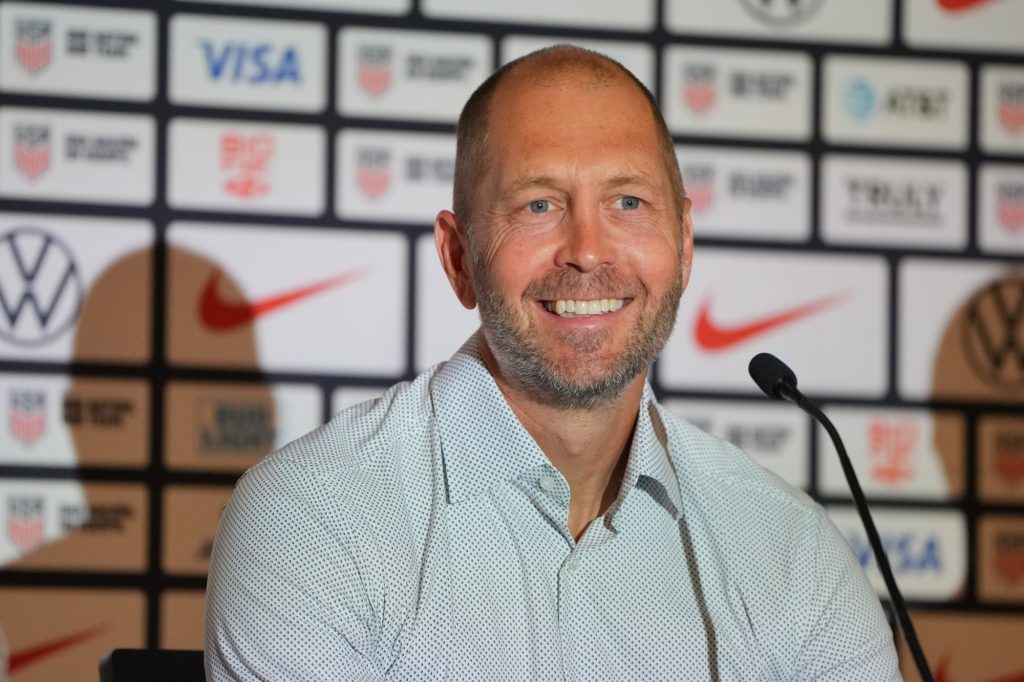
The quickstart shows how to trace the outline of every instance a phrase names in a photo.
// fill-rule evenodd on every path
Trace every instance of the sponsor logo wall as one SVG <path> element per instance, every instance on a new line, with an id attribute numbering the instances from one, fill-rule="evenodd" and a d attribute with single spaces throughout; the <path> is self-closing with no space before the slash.
<path id="1" fill-rule="evenodd" d="M 16 681 L 93 678 L 99 657 L 116 646 L 201 647 L 203 586 L 220 509 L 238 475 L 268 452 L 451 354 L 476 327 L 476 313 L 460 308 L 438 266 L 430 232 L 435 212 L 451 205 L 455 120 L 465 99 L 494 67 L 544 45 L 567 40 L 608 53 L 630 67 L 661 101 L 693 207 L 697 255 L 674 333 L 650 378 L 670 409 L 747 450 L 762 465 L 823 503 L 878 587 L 882 585 L 829 443 L 799 411 L 758 399 L 745 365 L 756 352 L 772 351 L 792 364 L 807 392 L 823 401 L 845 436 L 904 592 L 913 603 L 925 649 L 945 679 L 984 680 L 1024 674 L 1024 659 L 993 654 L 992 645 L 1024 630 L 1024 35 L 1024 4 L 1007 0 L 673 0 L 541 0 L 150 0 L 126 10 L 112 0 L 43 3 L 0 1 L 0 674 Z"/>

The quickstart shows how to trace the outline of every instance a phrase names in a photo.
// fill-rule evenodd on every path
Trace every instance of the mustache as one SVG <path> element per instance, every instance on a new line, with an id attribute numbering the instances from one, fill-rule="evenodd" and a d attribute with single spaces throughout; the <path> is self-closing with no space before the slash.
<path id="1" fill-rule="evenodd" d="M 531 282 L 524 291 L 524 297 L 530 299 L 553 300 L 564 299 L 637 298 L 647 291 L 637 279 L 623 277 L 618 271 L 611 267 L 601 267 L 585 273 L 570 269 L 562 269 L 551 271 L 540 278 Z"/>

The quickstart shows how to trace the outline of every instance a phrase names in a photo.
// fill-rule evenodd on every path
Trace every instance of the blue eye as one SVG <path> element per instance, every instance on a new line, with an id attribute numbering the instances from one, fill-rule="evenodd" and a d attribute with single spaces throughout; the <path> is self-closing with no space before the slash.
<path id="1" fill-rule="evenodd" d="M 618 201 L 621 208 L 625 210 L 637 210 L 641 205 L 641 199 L 631 196 L 620 197 Z"/>
<path id="2" fill-rule="evenodd" d="M 538 199 L 530 202 L 529 206 L 529 210 L 533 213 L 543 213 L 548 211 L 550 207 L 550 203 L 548 200 Z"/>

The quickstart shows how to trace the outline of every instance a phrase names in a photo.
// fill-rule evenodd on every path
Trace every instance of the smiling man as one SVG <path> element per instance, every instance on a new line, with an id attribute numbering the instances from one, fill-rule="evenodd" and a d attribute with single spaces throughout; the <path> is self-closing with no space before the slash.
<path id="1" fill-rule="evenodd" d="M 386 392 L 380 399 L 342 412 L 321 429 L 291 444 L 245 474 L 225 511 L 213 554 L 208 593 L 206 660 L 210 679 L 491 679 L 898 680 L 892 637 L 877 599 L 841 537 L 818 506 L 754 464 L 745 454 L 672 417 L 657 404 L 646 381 L 648 369 L 670 334 L 692 255 L 692 229 L 671 139 L 650 93 L 617 63 L 591 52 L 563 46 L 534 53 L 499 70 L 472 95 L 459 121 L 454 210 L 439 213 L 434 230 L 442 265 L 461 304 L 480 309 L 481 329 L 452 359 Z"/>

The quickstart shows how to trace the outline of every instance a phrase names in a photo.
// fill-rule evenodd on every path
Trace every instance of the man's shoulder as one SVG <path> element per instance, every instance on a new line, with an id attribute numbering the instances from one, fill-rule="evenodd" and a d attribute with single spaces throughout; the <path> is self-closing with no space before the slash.
<path id="1" fill-rule="evenodd" d="M 327 482 L 382 474 L 394 466 L 398 460 L 412 452 L 423 454 L 424 439 L 429 432 L 432 413 L 430 402 L 429 385 L 436 368 L 431 368 L 411 381 L 400 382 L 385 390 L 381 396 L 349 407 L 335 414 L 327 423 L 280 448 L 255 467 L 269 471 L 300 468 L 322 482 Z"/>

